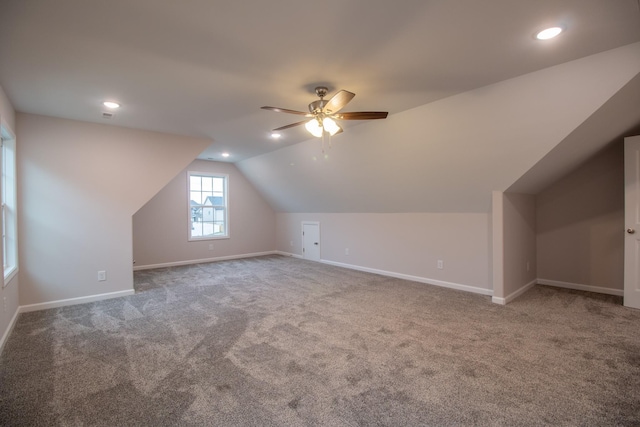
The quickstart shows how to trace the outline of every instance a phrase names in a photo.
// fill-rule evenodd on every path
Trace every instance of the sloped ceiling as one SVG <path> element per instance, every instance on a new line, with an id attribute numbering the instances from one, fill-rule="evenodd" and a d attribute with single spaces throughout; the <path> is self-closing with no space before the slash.
<path id="1" fill-rule="evenodd" d="M 366 123 L 335 137 L 323 155 L 320 140 L 315 139 L 237 163 L 239 168 L 267 198 L 277 211 L 294 212 L 489 212 L 491 190 L 506 190 L 546 155 L 586 121 L 640 72 L 640 43 L 636 43 L 457 95 L 390 116 L 386 121 Z M 606 131 L 599 140 L 602 145 L 609 141 Z"/>
<path id="2" fill-rule="evenodd" d="M 615 113 L 595 113 L 625 87 L 639 71 L 640 5 L 637 0 L 455 0 L 403 0 L 324 0 L 320 3 L 288 0 L 220 2 L 204 1 L 111 0 L 105 3 L 82 0 L 0 0 L 0 83 L 17 111 L 205 138 L 213 143 L 198 157 L 221 161 L 224 150 L 279 212 L 488 212 L 490 190 L 506 190 L 527 173 L 520 190 L 528 192 L 622 132 L 614 126 L 601 127 L 599 118 Z M 290 129 L 279 142 L 268 139 L 270 129 L 296 121 L 294 116 L 259 110 L 265 104 L 304 110 L 318 84 L 328 85 L 331 91 L 345 88 L 358 94 L 344 111 L 383 110 L 392 113 L 386 121 L 347 124 L 325 157 L 317 140 L 310 140 L 302 127 Z M 568 30 L 559 37 L 543 43 L 534 39 L 533 32 L 551 25 L 562 25 Z M 123 103 L 113 119 L 105 123 L 100 102 L 108 98 Z M 587 144 L 573 132 L 587 129 L 591 142 Z M 564 141 L 568 153 L 551 152 Z"/>
<path id="3" fill-rule="evenodd" d="M 243 0 L 237 1 L 177 0 L 1 0 L 0 5 L 0 83 L 17 111 L 206 138 L 213 143 L 200 157 L 221 160 L 222 150 L 231 154 L 227 161 L 235 162 L 305 140 L 308 134 L 300 127 L 286 131 L 278 142 L 269 139 L 269 130 L 293 122 L 297 117 L 260 110 L 259 106 L 270 105 L 302 110 L 315 98 L 313 87 L 326 83 L 332 91 L 345 88 L 358 94 L 345 110 L 383 110 L 394 114 L 438 100 L 565 62 L 640 41 L 640 14 L 637 0 L 401 0 L 324 0 L 320 2 L 287 0 Z M 568 30 L 556 39 L 540 43 L 532 36 L 537 30 L 552 25 L 564 25 Z M 103 120 L 101 102 L 107 98 L 123 103 L 110 121 Z"/>
<path id="4" fill-rule="evenodd" d="M 609 144 L 622 142 L 623 138 L 627 136 L 640 134 L 640 74 L 638 74 L 602 106 L 506 190 L 510 192 L 536 194 L 560 178 L 586 161 Z"/>

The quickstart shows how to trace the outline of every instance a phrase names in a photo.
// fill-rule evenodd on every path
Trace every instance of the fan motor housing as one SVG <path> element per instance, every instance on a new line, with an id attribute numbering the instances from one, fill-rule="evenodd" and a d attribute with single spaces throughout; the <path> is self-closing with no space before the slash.
<path id="1" fill-rule="evenodd" d="M 312 113 L 317 113 L 321 112 L 324 107 L 327 103 L 327 101 L 320 99 L 321 100 L 314 101 L 309 104 L 309 111 Z"/>

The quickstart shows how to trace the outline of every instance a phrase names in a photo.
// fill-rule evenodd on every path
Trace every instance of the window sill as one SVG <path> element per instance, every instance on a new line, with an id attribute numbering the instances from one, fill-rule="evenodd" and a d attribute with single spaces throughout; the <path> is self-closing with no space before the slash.
<path id="1" fill-rule="evenodd" d="M 13 267 L 5 271 L 4 276 L 4 281 L 3 288 L 7 286 L 10 281 L 16 276 L 18 272 L 18 268 L 17 267 Z"/>
<path id="2" fill-rule="evenodd" d="M 206 241 L 215 240 L 219 240 L 230 239 L 230 236 L 221 236 L 217 237 L 197 237 L 193 238 L 193 237 L 188 238 L 188 241 L 191 242 Z"/>

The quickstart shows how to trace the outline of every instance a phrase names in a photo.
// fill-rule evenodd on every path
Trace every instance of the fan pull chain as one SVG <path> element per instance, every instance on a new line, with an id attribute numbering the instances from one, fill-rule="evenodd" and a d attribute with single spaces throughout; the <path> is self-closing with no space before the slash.
<path id="1" fill-rule="evenodd" d="M 325 137 L 328 133 L 328 145 L 327 152 L 332 146 L 332 138 L 331 134 L 325 131 L 323 131 L 322 136 L 322 151 L 323 155 L 326 154 L 325 151 Z"/>

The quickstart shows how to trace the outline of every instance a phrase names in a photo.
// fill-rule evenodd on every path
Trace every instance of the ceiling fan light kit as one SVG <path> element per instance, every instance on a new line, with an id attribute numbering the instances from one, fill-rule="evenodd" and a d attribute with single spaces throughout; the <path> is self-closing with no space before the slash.
<path id="1" fill-rule="evenodd" d="M 329 133 L 332 136 L 342 130 L 340 126 L 332 119 L 329 117 L 325 117 L 322 121 L 322 125 L 323 129 Z"/>
<path id="2" fill-rule="evenodd" d="M 320 137 L 324 134 L 324 130 L 321 124 L 315 119 L 311 119 L 311 120 L 305 123 L 305 127 L 309 133 L 310 133 L 315 137 Z"/>
<path id="3" fill-rule="evenodd" d="M 276 107 L 264 106 L 260 108 L 267 110 L 305 116 L 310 119 L 283 126 L 272 130 L 275 132 L 304 124 L 308 132 L 315 137 L 322 138 L 327 134 L 333 136 L 342 132 L 342 129 L 336 120 L 362 120 L 383 119 L 387 117 L 388 112 L 353 112 L 339 113 L 356 94 L 345 90 L 340 90 L 332 97 L 328 101 L 323 98 L 327 95 L 328 89 L 323 86 L 315 87 L 315 92 L 320 99 L 310 103 L 308 107 L 310 113 Z"/>

